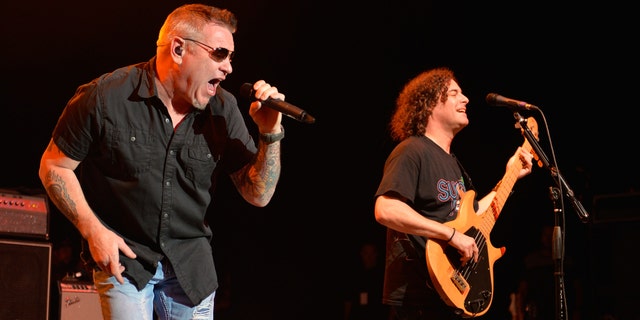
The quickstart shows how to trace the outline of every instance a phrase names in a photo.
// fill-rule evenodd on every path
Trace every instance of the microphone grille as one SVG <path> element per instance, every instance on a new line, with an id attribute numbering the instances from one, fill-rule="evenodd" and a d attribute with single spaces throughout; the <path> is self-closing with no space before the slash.
<path id="1" fill-rule="evenodd" d="M 490 104 L 495 104 L 497 100 L 498 95 L 494 93 L 488 93 L 486 97 L 486 102 Z"/>

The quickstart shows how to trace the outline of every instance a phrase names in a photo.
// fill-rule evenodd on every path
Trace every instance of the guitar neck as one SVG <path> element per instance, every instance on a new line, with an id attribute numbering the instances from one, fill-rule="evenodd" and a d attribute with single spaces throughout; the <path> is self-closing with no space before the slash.
<path id="1" fill-rule="evenodd" d="M 523 163 L 517 159 L 509 164 L 505 173 L 496 190 L 496 195 L 492 202 L 490 209 L 493 213 L 494 218 L 496 219 L 502 210 L 507 200 L 510 195 L 515 184 L 518 178 L 518 176 L 523 167 Z M 526 139 L 521 148 L 523 148 L 531 150 L 532 148 Z"/>

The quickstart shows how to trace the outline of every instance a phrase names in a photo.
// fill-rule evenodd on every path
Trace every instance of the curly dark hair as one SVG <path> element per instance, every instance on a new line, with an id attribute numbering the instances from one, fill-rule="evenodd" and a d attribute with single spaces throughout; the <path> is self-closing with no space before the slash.
<path id="1" fill-rule="evenodd" d="M 437 103 L 439 101 L 445 102 L 447 98 L 448 87 L 451 80 L 457 81 L 452 70 L 446 67 L 437 67 L 423 72 L 407 82 L 398 96 L 396 100 L 396 107 L 389 124 L 391 138 L 396 141 L 401 141 L 411 136 L 420 136 L 425 134 L 428 119 Z"/>

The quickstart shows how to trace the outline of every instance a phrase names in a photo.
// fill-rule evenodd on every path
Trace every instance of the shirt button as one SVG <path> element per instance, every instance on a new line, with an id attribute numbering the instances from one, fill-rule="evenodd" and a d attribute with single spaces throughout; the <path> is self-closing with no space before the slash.
<path id="1" fill-rule="evenodd" d="M 165 243 L 163 242 L 161 242 L 160 245 L 163 249 L 165 247 Z"/>
<path id="2" fill-rule="evenodd" d="M 166 186 L 170 186 L 171 185 L 170 181 L 166 181 L 165 184 Z"/>
<path id="3" fill-rule="evenodd" d="M 133 142 L 137 141 L 136 140 L 136 138 L 137 137 L 134 136 L 130 137 L 130 141 Z"/>
<path id="4" fill-rule="evenodd" d="M 169 118 L 165 118 L 165 123 L 169 124 L 170 123 L 170 119 Z"/>
<path id="5" fill-rule="evenodd" d="M 166 218 L 168 218 L 168 214 L 166 213 L 165 212 L 163 216 Z"/>
<path id="6" fill-rule="evenodd" d="M 170 150 L 169 154 L 171 155 L 175 155 L 175 151 L 174 150 Z"/>

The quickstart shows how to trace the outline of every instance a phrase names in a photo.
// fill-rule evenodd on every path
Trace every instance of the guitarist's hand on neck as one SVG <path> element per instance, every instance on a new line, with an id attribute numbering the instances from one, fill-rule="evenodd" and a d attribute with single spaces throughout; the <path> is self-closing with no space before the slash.
<path id="1" fill-rule="evenodd" d="M 507 169 L 516 163 L 516 161 L 520 161 L 522 167 L 519 172 L 517 178 L 520 179 L 527 175 L 531 173 L 533 168 L 533 161 L 534 155 L 530 152 L 521 146 L 519 146 L 515 153 L 509 160 L 507 164 Z"/>

